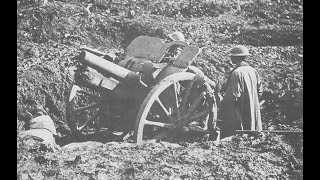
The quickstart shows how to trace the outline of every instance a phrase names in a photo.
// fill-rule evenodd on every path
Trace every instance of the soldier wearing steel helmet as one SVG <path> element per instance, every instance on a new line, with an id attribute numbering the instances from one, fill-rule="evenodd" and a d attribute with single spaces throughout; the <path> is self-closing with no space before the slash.
<path id="1" fill-rule="evenodd" d="M 179 56 L 183 49 L 181 45 L 174 45 L 170 47 L 163 58 L 161 62 L 169 63 L 173 63 L 174 60 Z M 185 39 L 183 33 L 179 32 L 180 31 L 176 31 L 167 35 L 169 36 L 163 40 L 166 42 L 177 41 L 181 41 L 185 42 Z"/>
<path id="2" fill-rule="evenodd" d="M 191 65 L 190 64 L 186 72 L 192 72 L 192 73 L 200 75 L 202 77 L 204 77 L 204 79 L 214 90 L 214 94 L 217 102 L 215 103 L 219 104 L 222 98 L 222 97 L 216 89 L 216 83 L 206 76 L 200 69 L 195 66 Z M 175 31 L 175 32 L 168 34 L 168 36 L 171 40 L 176 41 L 182 41 L 187 43 L 183 33 L 179 31 Z M 200 127 L 202 127 L 204 129 L 212 130 L 214 129 L 216 125 L 214 124 L 209 124 L 209 122 L 212 123 L 216 123 L 212 121 L 208 121 L 208 118 L 204 118 L 203 121 L 200 122 Z M 179 55 L 179 53 L 181 53 L 183 49 L 184 48 L 179 47 L 179 45 L 176 47 L 172 47 L 174 48 L 169 50 L 171 51 L 169 53 L 175 54 L 175 56 Z"/>
<path id="3" fill-rule="evenodd" d="M 37 142 L 41 142 L 43 144 L 49 149 L 55 151 L 60 149 L 60 146 L 56 144 L 56 140 L 55 139 L 58 135 L 53 121 L 43 106 L 40 105 L 30 113 L 29 111 L 26 111 L 26 117 L 25 124 L 26 122 L 25 128 L 26 130 L 19 133 L 18 136 L 22 138 L 29 138 L 33 139 Z M 33 145 L 32 143 L 29 145 Z"/>
<path id="4" fill-rule="evenodd" d="M 204 77 L 207 82 L 214 88 L 216 87 L 216 84 L 206 76 L 205 75 L 200 69 L 194 66 L 191 65 L 189 66 L 187 71 L 194 72 L 192 73 L 199 74 Z M 186 42 L 185 38 L 183 33 L 179 31 L 175 31 L 175 32 L 169 34 L 168 36 L 171 40 L 176 41 L 181 41 Z M 177 47 L 177 51 L 181 51 L 183 50 L 179 47 Z"/>
<path id="5" fill-rule="evenodd" d="M 235 67 L 231 72 L 227 81 L 227 86 L 226 93 L 220 105 L 220 115 L 222 122 L 220 129 L 221 129 L 221 138 L 227 137 L 233 135 L 235 132 L 235 130 L 262 130 L 261 114 L 260 113 L 259 96 L 261 95 L 262 91 L 260 78 L 257 70 L 252 67 L 245 61 L 246 57 L 250 55 L 249 51 L 246 47 L 241 45 L 237 45 L 229 50 L 231 61 L 235 66 Z"/>

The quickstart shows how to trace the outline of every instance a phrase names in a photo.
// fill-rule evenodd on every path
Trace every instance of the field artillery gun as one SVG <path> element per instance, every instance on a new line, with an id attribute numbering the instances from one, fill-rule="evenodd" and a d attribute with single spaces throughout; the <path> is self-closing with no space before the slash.
<path id="1" fill-rule="evenodd" d="M 127 136 L 133 131 L 133 141 L 139 143 L 143 141 L 164 139 L 177 132 L 190 131 L 194 131 L 214 134 L 215 130 L 215 122 L 217 118 L 217 110 L 215 96 L 212 88 L 205 79 L 202 72 L 196 73 L 189 68 L 190 65 L 201 51 L 199 47 L 191 46 L 181 41 L 174 41 L 169 43 L 165 43 L 159 38 L 144 36 L 139 36 L 132 41 L 126 49 L 122 57 L 116 62 L 104 53 L 87 47 L 81 47 L 82 52 L 74 58 L 79 62 L 80 66 L 75 70 L 74 81 L 70 86 L 67 98 L 67 108 L 66 109 L 67 121 L 72 133 L 79 136 L 93 131 L 97 132 L 103 128 L 110 132 L 122 132 L 122 137 Z M 174 57 L 168 57 L 169 52 L 176 47 L 180 47 L 183 49 Z"/>

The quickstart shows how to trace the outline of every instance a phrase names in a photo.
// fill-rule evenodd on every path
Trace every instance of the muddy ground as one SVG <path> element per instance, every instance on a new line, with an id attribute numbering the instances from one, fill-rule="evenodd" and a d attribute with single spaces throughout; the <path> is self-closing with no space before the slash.
<path id="1" fill-rule="evenodd" d="M 47 108 L 56 125 L 58 134 L 57 143 L 64 148 L 57 152 L 51 152 L 36 143 L 31 147 L 25 145 L 33 141 L 17 139 L 17 175 L 31 179 L 303 179 L 303 136 L 295 134 L 281 135 L 270 134 L 240 135 L 219 144 L 190 136 L 176 142 L 170 142 L 135 144 L 128 142 L 112 142 L 103 136 L 88 138 L 88 142 L 76 144 L 70 136 L 70 131 L 65 119 L 65 99 L 68 87 L 73 78 L 71 73 L 75 63 L 71 58 L 79 53 L 79 45 L 85 45 L 106 52 L 122 51 L 136 36 L 145 35 L 163 38 L 169 33 L 178 30 L 183 32 L 190 44 L 205 47 L 194 63 L 209 77 L 218 84 L 218 90 L 226 80 L 227 73 L 232 69 L 226 51 L 235 44 L 245 44 L 253 55 L 249 59 L 249 63 L 258 70 L 261 75 L 264 86 L 263 98 L 266 102 L 262 107 L 263 125 L 264 129 L 292 130 L 303 130 L 303 1 L 296 0 L 276 1 L 219 1 L 207 2 L 193 1 L 190 7 L 188 1 L 155 1 L 149 4 L 139 0 L 118 1 L 120 2 L 73 0 L 55 1 L 17 0 L 17 133 L 24 130 L 25 110 L 31 109 L 40 104 Z M 92 7 L 87 6 L 91 1 Z"/>

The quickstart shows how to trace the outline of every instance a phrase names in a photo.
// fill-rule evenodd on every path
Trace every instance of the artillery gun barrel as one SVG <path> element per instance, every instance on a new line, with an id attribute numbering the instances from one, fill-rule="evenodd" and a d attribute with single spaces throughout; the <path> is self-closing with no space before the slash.
<path id="1" fill-rule="evenodd" d="M 82 51 L 79 56 L 79 58 L 80 62 L 96 70 L 102 74 L 104 75 L 106 74 L 110 74 L 114 76 L 114 78 L 125 83 L 132 85 L 139 83 L 140 79 L 140 75 L 137 74 L 112 62 L 106 60 L 101 57 L 95 55 L 91 53 L 86 51 Z"/>

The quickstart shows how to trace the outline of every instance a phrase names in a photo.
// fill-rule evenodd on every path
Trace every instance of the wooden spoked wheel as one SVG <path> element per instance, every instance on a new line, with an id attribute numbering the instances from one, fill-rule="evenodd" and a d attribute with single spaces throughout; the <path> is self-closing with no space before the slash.
<path id="1" fill-rule="evenodd" d="M 204 81 L 203 77 L 189 72 L 180 72 L 171 75 L 165 78 L 152 88 L 142 103 L 136 118 L 136 122 L 134 130 L 134 142 L 139 143 L 145 141 L 163 139 L 178 131 L 188 130 L 191 129 L 192 124 L 200 122 L 209 117 L 208 126 L 212 126 L 216 119 L 217 113 L 215 99 L 211 87 Z"/>
<path id="2" fill-rule="evenodd" d="M 84 135 L 100 131 L 101 126 L 100 121 L 107 119 L 107 107 L 104 106 L 103 99 L 99 92 L 88 88 L 83 86 L 75 85 L 77 84 L 72 83 L 69 88 L 69 89 L 66 101 L 66 119 L 72 134 L 73 134 L 79 137 L 83 137 Z"/>

